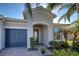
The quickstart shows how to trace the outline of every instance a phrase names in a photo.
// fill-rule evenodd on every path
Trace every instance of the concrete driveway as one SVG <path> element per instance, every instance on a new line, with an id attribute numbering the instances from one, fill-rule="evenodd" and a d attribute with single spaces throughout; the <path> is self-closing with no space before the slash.
<path id="1" fill-rule="evenodd" d="M 41 47 L 39 46 L 38 50 L 28 51 L 26 47 L 16 47 L 10 48 L 6 48 L 0 51 L 0 56 L 42 56 L 41 51 L 40 53 L 41 48 L 40 50 Z M 51 55 L 49 50 L 46 50 L 46 54 L 44 55 Z"/>

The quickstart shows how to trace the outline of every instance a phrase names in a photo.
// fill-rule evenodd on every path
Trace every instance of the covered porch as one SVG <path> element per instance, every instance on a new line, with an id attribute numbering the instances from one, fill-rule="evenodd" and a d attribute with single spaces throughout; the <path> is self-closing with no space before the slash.
<path id="1" fill-rule="evenodd" d="M 33 27 L 33 35 L 36 42 L 36 44 L 41 44 L 47 46 L 48 38 L 48 26 L 43 24 L 34 24 Z"/>

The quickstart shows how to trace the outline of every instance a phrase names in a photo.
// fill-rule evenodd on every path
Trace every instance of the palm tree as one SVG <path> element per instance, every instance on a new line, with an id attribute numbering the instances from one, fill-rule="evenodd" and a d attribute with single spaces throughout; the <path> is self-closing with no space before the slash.
<path id="1" fill-rule="evenodd" d="M 25 3 L 25 9 L 29 10 L 28 11 L 29 16 L 32 18 L 33 17 L 32 12 L 32 7 L 31 3 Z M 36 7 L 40 5 L 40 3 L 35 3 Z"/>
<path id="2" fill-rule="evenodd" d="M 67 8 L 68 9 L 66 13 L 62 15 L 58 21 L 58 22 L 62 20 L 64 17 L 65 22 L 67 19 L 70 23 L 70 18 L 76 11 L 78 15 L 79 16 L 79 3 L 66 3 L 68 4 L 62 3 L 48 3 L 46 8 L 50 10 L 52 10 L 56 8 L 60 7 L 59 10 L 59 11 L 65 8 Z M 29 14 L 32 18 L 32 8 L 31 3 L 25 3 L 25 7 L 28 11 Z M 38 5 L 39 7 L 40 3 L 35 3 L 37 7 Z M 79 18 L 78 16 L 78 20 Z"/>
<path id="3" fill-rule="evenodd" d="M 25 3 L 25 10 L 28 10 L 28 13 L 31 18 L 32 18 L 32 8 L 31 3 Z"/>
<path id="4" fill-rule="evenodd" d="M 78 31 L 79 33 L 79 20 L 76 20 L 78 21 L 73 24 L 73 28 L 72 28 L 74 32 L 74 35 L 73 46 L 76 39 L 77 40 L 76 38 L 77 36 Z"/>
<path id="5" fill-rule="evenodd" d="M 63 19 L 66 21 L 67 20 L 70 22 L 71 21 L 70 18 L 74 13 L 77 13 L 78 17 L 77 16 L 78 19 L 77 20 L 79 20 L 79 3 L 71 3 L 67 4 L 55 3 L 56 4 L 52 3 L 49 3 L 47 7 L 49 10 L 52 10 L 56 8 L 60 7 L 59 11 L 65 8 L 67 8 L 67 12 L 60 17 L 58 21 L 58 22 Z M 77 25 L 79 25 L 79 22 L 78 21 L 74 23 L 77 24 L 75 27 L 77 29 L 79 29 L 79 27 Z M 67 38 L 66 34 L 68 33 L 66 32 L 64 32 L 64 34 L 65 40 Z M 77 31 L 76 33 L 75 31 L 74 36 L 75 36 L 73 42 L 74 43 L 76 36 Z"/>
<path id="6" fill-rule="evenodd" d="M 59 11 L 65 8 L 67 8 L 68 9 L 66 13 L 62 15 L 58 21 L 58 22 L 64 18 L 65 22 L 67 19 L 70 23 L 70 18 L 76 11 L 78 15 L 77 19 L 78 18 L 79 20 L 79 3 L 70 3 L 66 4 L 62 3 L 49 3 L 47 6 L 48 9 L 51 10 L 52 10 L 56 8 L 60 7 L 59 10 Z"/>

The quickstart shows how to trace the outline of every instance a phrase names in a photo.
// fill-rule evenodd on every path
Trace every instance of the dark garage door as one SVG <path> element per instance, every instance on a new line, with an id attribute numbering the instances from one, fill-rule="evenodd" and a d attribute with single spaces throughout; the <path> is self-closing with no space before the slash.
<path id="1" fill-rule="evenodd" d="M 27 45 L 27 30 L 21 29 L 6 29 L 5 32 L 5 40 L 6 38 L 5 42 L 5 46 L 8 47 L 26 47 Z"/>

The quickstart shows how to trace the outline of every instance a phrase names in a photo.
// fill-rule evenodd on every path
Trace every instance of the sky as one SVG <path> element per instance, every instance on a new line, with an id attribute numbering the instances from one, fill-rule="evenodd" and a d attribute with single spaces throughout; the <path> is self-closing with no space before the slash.
<path id="1" fill-rule="evenodd" d="M 24 3 L 0 3 L 0 14 L 5 15 L 3 16 L 9 17 L 21 19 L 23 19 L 23 13 L 24 7 Z M 65 13 L 66 10 L 67 12 L 67 9 L 64 9 L 59 12 L 61 13 L 58 13 L 58 10 L 60 8 L 54 9 L 52 12 L 58 16 L 54 19 L 53 20 L 54 23 L 58 23 L 58 19 L 59 19 L 61 15 Z M 71 22 L 70 22 L 71 24 L 74 20 L 75 22 L 75 20 L 77 17 L 77 16 L 75 13 L 71 18 Z M 69 24 L 69 22 L 68 21 L 64 22 L 65 21 L 60 21 L 60 23 Z M 46 6 L 47 5 L 42 3 L 41 5 L 45 8 Z M 32 4 L 32 7 L 35 7 L 35 4 Z M 63 18 L 62 20 L 64 20 Z"/>
<path id="2" fill-rule="evenodd" d="M 7 17 L 18 18 L 20 19 L 21 17 L 23 20 L 23 14 L 22 13 L 24 9 L 24 4 L 22 3 L 0 3 L 0 14 L 1 14 Z"/>

